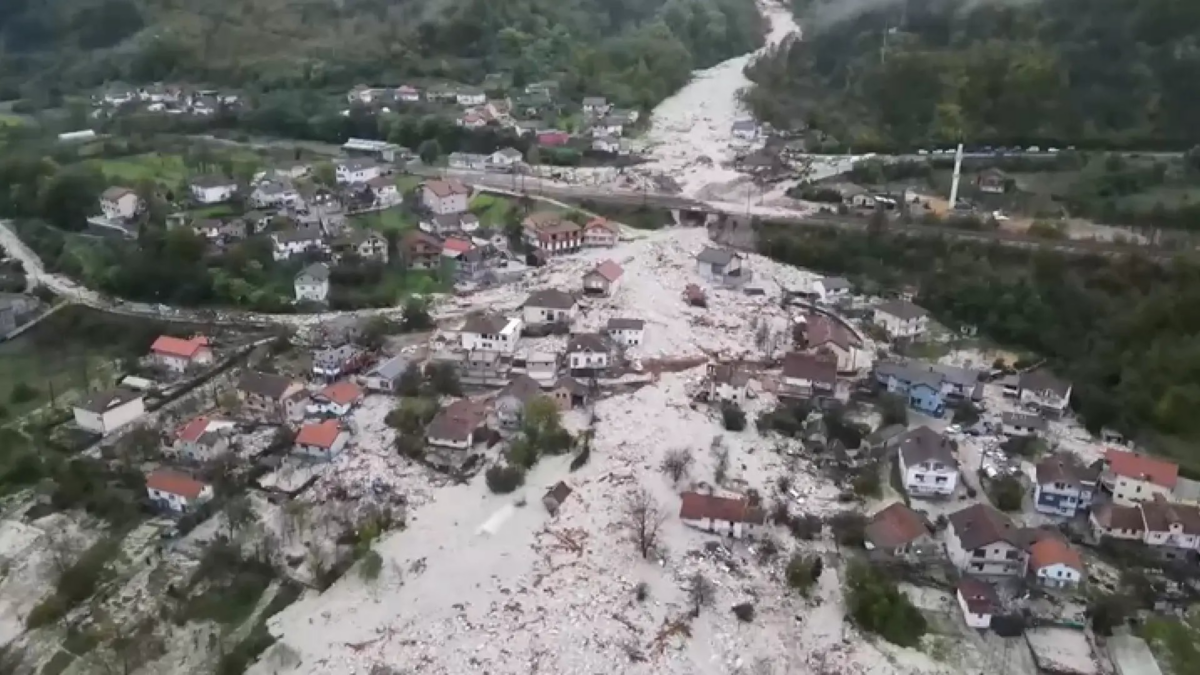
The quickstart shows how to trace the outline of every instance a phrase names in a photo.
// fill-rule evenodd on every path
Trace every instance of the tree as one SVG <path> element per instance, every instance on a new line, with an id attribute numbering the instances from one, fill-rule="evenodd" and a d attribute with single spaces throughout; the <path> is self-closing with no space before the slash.
<path id="1" fill-rule="evenodd" d="M 694 461 L 692 453 L 687 449 L 680 448 L 668 451 L 664 457 L 661 464 L 661 470 L 672 478 L 673 483 L 678 483 L 683 477 L 687 475 Z"/>
<path id="2" fill-rule="evenodd" d="M 1005 475 L 989 482 L 989 494 L 997 509 L 1007 512 L 1016 512 L 1021 510 L 1024 494 L 1024 488 L 1018 477 Z"/>
<path id="3" fill-rule="evenodd" d="M 410 296 L 405 303 L 403 311 L 403 325 L 405 330 L 411 332 L 428 330 L 433 327 L 433 322 L 428 311 L 428 302 L 417 296 Z"/>
<path id="4" fill-rule="evenodd" d="M 644 560 L 658 551 L 662 527 L 666 519 L 666 515 L 652 495 L 644 488 L 638 488 L 627 496 L 624 507 L 622 523 L 632 541 Z"/>
<path id="5" fill-rule="evenodd" d="M 746 423 L 746 415 L 737 405 L 731 402 L 727 402 L 723 404 L 721 409 L 723 422 L 725 429 L 731 431 L 741 431 L 745 429 Z"/>
<path id="6" fill-rule="evenodd" d="M 861 560 L 854 560 L 848 566 L 844 589 L 849 614 L 861 629 L 881 635 L 884 639 L 899 645 L 909 647 L 915 646 L 926 630 L 926 619 L 896 586 L 894 581 L 887 575 Z"/>
<path id="7" fill-rule="evenodd" d="M 789 560 L 785 573 L 788 586 L 807 597 L 812 587 L 819 578 L 823 567 L 821 558 L 817 556 L 810 557 L 796 553 Z"/>
<path id="8" fill-rule="evenodd" d="M 711 606 L 715 598 L 716 588 L 712 582 L 699 571 L 695 571 L 689 578 L 688 587 L 688 597 L 692 607 L 692 615 L 697 618 L 704 607 Z"/>
<path id="9" fill-rule="evenodd" d="M 437 139 L 429 139 L 422 142 L 418 148 L 418 154 L 422 162 L 427 165 L 434 165 L 443 153 L 442 147 Z"/>
<path id="10" fill-rule="evenodd" d="M 954 412 L 952 422 L 967 427 L 973 426 L 979 422 L 981 411 L 977 405 L 970 401 L 966 401 L 957 407 Z"/>
<path id="11" fill-rule="evenodd" d="M 907 426 L 908 422 L 908 411 L 906 401 L 900 396 L 893 394 L 885 394 L 880 396 L 878 404 L 878 408 L 882 418 L 882 425 L 887 426 L 896 425 Z"/>
<path id="12" fill-rule="evenodd" d="M 523 485 L 525 477 L 525 469 L 519 466 L 505 465 L 494 465 L 485 472 L 485 480 L 490 490 L 497 494 L 506 494 L 512 492 Z"/>
<path id="13" fill-rule="evenodd" d="M 248 497 L 243 494 L 232 497 L 226 504 L 225 513 L 229 534 L 231 539 L 238 533 L 243 531 L 246 526 L 255 520 L 255 515 Z"/>
<path id="14" fill-rule="evenodd" d="M 373 582 L 378 579 L 380 573 L 382 568 L 382 557 L 375 550 L 370 550 L 364 554 L 359 564 L 359 574 L 362 579 L 369 583 Z"/>
<path id="15" fill-rule="evenodd" d="M 388 335 L 400 332 L 394 322 L 384 316 L 374 316 L 367 319 L 359 332 L 359 341 L 368 349 L 377 350 L 383 347 Z"/>
<path id="16" fill-rule="evenodd" d="M 440 395 L 451 396 L 462 396 L 462 388 L 459 379 L 457 367 L 451 363 L 430 363 L 426 368 L 426 375 L 434 392 Z"/>
<path id="17" fill-rule="evenodd" d="M 866 520 L 863 514 L 853 511 L 841 511 L 833 515 L 829 521 L 832 531 L 839 544 L 845 546 L 860 547 L 864 545 Z"/>
<path id="18" fill-rule="evenodd" d="M 19 405 L 33 401 L 38 397 L 39 393 L 37 389 L 24 382 L 19 382 L 11 388 L 10 397 L 10 402 L 15 405 Z"/>
<path id="19" fill-rule="evenodd" d="M 95 212 L 98 197 L 104 188 L 104 176 L 88 165 L 73 165 L 58 172 L 47 184 L 42 199 L 41 211 L 45 218 L 62 229 L 75 231 L 85 229 L 87 218 Z"/>
<path id="20" fill-rule="evenodd" d="M 311 170 L 312 180 L 317 184 L 329 187 L 336 185 L 336 170 L 332 163 L 328 161 L 322 161 L 314 163 Z"/>
<path id="21" fill-rule="evenodd" d="M 414 397 L 420 395 L 420 389 L 423 379 L 420 368 L 414 361 L 407 365 L 398 382 L 398 394 L 405 397 Z"/>

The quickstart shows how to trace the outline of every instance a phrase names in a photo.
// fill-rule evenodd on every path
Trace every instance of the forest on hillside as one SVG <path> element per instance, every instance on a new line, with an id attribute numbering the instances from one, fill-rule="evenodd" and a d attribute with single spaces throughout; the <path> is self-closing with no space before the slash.
<path id="1" fill-rule="evenodd" d="M 478 85 L 488 73 L 509 72 L 515 85 L 551 78 L 559 80 L 565 95 L 589 93 L 608 96 L 624 105 L 650 107 L 686 82 L 692 70 L 756 48 L 762 42 L 762 21 L 752 0 L 342 0 L 212 0 L 200 3 L 177 0 L 3 0 L 0 9 L 0 98 L 45 98 L 112 81 L 183 81 L 262 89 L 306 89 L 348 87 L 361 83 L 397 84 L 412 78 L 432 78 Z"/>
<path id="2" fill-rule="evenodd" d="M 805 28 L 804 40 L 791 42 L 751 65 L 747 73 L 757 85 L 745 98 L 757 115 L 781 127 L 819 129 L 841 145 L 867 149 L 911 149 L 966 139 L 972 144 L 1100 147 L 1185 148 L 1200 142 L 1200 127 L 1193 124 L 1200 97 L 1200 3 L 1195 0 L 1031 0 L 1027 2 L 962 2 L 958 0 L 867 0 L 850 4 L 831 0 L 794 0 L 799 21 Z"/>

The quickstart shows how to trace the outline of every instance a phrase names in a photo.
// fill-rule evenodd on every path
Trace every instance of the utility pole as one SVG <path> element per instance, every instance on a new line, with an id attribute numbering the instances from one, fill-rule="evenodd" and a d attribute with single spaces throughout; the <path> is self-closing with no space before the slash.
<path id="1" fill-rule="evenodd" d="M 957 147 L 950 197 L 949 198 L 949 209 L 952 213 L 956 206 L 957 202 L 961 173 L 961 167 L 963 156 L 963 144 L 960 142 Z"/>

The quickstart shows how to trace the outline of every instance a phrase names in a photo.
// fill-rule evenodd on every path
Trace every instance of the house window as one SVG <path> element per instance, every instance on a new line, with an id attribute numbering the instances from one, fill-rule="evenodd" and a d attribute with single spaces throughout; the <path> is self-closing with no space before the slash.
<path id="1" fill-rule="evenodd" d="M 935 480 L 936 484 L 940 484 L 938 485 L 945 484 L 948 480 L 948 478 L 944 476 L 939 476 L 935 478 Z"/>
<path id="2" fill-rule="evenodd" d="M 926 477 L 925 474 L 915 474 L 915 480 L 919 482 L 924 482 Z"/>
<path id="3" fill-rule="evenodd" d="M 974 571 L 982 572 L 984 568 L 984 565 L 980 563 L 975 563 L 971 565 L 971 569 Z"/>
<path id="4" fill-rule="evenodd" d="M 982 558 L 986 557 L 986 549 L 976 549 L 973 553 L 973 557 L 978 558 Z"/>
<path id="5" fill-rule="evenodd" d="M 1009 560 L 1018 560 L 1018 552 L 1011 550 L 1006 553 L 1005 557 Z"/>

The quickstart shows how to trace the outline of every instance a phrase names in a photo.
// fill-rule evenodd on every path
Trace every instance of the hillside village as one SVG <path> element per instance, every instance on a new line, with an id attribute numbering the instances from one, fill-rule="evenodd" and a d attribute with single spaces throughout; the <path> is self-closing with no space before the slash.
<path id="1" fill-rule="evenodd" d="M 110 586 L 94 595 L 51 595 L 55 551 L 93 554 L 98 544 L 93 514 L 49 513 L 27 492 L 4 522 L 3 634 L 33 667 L 55 661 L 76 673 L 115 658 L 151 673 L 166 663 L 225 664 L 233 653 L 253 672 L 365 672 L 384 664 L 460 673 L 486 661 L 495 672 L 524 672 L 530 662 L 560 673 L 626 662 L 631 672 L 962 672 L 973 668 L 1015 672 L 1104 673 L 1145 646 L 1129 635 L 1106 638 L 1115 608 L 1099 618 L 1095 593 L 1118 588 L 1134 560 L 1167 607 L 1185 607 L 1194 590 L 1186 575 L 1200 550 L 1200 484 L 1180 476 L 1177 466 L 1083 431 L 1068 409 L 1072 387 L 1048 369 L 966 345 L 922 310 L 919 289 L 890 298 L 866 297 L 848 279 L 818 275 L 714 243 L 703 227 L 641 232 L 595 216 L 576 223 L 560 211 L 532 211 L 520 224 L 521 256 L 510 252 L 508 235 L 484 233 L 466 207 L 471 190 L 458 181 L 430 179 L 412 192 L 427 215 L 394 249 L 411 266 L 433 269 L 453 259 L 457 293 L 406 308 L 402 318 L 339 319 L 290 334 L 167 333 L 152 341 L 135 375 L 77 401 L 57 436 L 140 484 L 139 511 L 101 560 Z M 871 627 L 856 607 L 870 588 L 885 588 L 906 628 Z M 295 278 L 296 301 L 321 303 L 328 291 L 329 268 L 316 261 Z M 222 568 L 251 603 L 231 617 L 202 607 L 203 597 L 229 595 Z M 372 162 L 350 159 L 336 166 L 340 186 L 373 188 Z M 140 630 L 155 648 L 134 652 L 103 637 L 119 627 Z M 270 232 L 277 256 L 312 253 L 283 231 Z M 336 250 L 318 205 L 313 241 Z M 89 652 L 62 651 L 62 636 L 88 636 Z M 308 201 L 280 201 L 277 212 L 300 218 Z M 121 567 L 125 559 L 146 559 L 150 576 Z M 178 617 L 174 624 L 149 621 L 160 611 Z M 209 639 L 221 624 L 238 631 Z"/>

